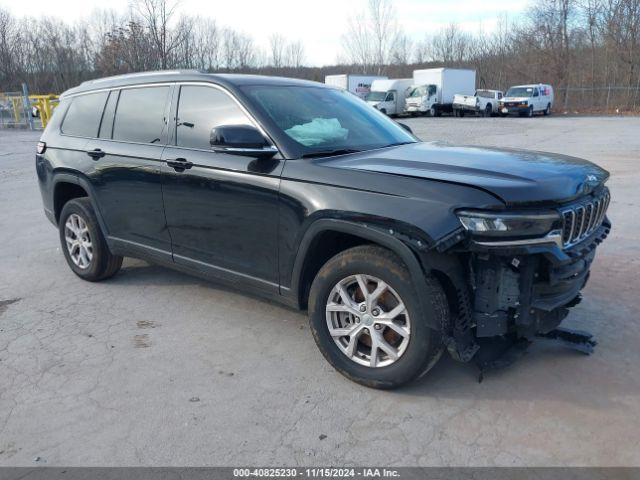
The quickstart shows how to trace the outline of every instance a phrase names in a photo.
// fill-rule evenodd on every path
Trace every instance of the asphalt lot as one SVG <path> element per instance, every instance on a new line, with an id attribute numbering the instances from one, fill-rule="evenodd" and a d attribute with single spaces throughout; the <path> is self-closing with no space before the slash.
<path id="1" fill-rule="evenodd" d="M 640 259 L 640 118 L 554 117 L 527 119 L 425 118 L 405 120 L 421 138 L 469 144 L 521 147 L 584 156 L 611 171 L 613 233 L 599 251 L 583 303 L 573 310 L 566 324 L 592 331 L 600 343 L 591 358 L 550 344 L 536 343 L 523 360 L 508 369 L 491 373 L 479 384 L 475 368 L 444 359 L 422 381 L 392 393 L 358 387 L 332 370 L 315 347 L 304 315 L 170 270 L 127 259 L 119 276 L 96 285 L 79 280 L 67 267 L 59 248 L 57 233 L 44 216 L 34 170 L 34 151 L 38 133 L 0 130 L 0 388 L 0 465 L 28 466 L 127 465 L 171 466 L 200 465 L 475 465 L 536 466 L 559 465 L 640 466 L 640 309 L 639 294 Z"/>

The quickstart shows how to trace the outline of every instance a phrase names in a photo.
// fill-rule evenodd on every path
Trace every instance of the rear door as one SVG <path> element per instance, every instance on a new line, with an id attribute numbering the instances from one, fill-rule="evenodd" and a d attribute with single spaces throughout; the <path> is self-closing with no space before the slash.
<path id="1" fill-rule="evenodd" d="M 278 198 L 280 178 L 284 162 L 278 157 L 260 160 L 250 157 L 214 152 L 210 145 L 211 128 L 224 125 L 258 125 L 228 92 L 217 86 L 204 84 L 184 84 L 176 88 L 171 145 L 163 152 L 163 189 L 166 218 L 172 240 L 174 261 L 209 274 L 231 280 L 241 280 L 260 290 L 275 291 L 278 283 L 277 260 Z M 174 167 L 176 161 L 184 162 L 188 168 Z"/>
<path id="2" fill-rule="evenodd" d="M 94 168 L 89 177 L 111 241 L 125 248 L 171 261 L 171 243 L 164 216 L 161 183 L 161 155 L 167 141 L 167 127 L 168 111 L 173 85 L 158 85 L 154 86 L 130 87 L 110 91 L 100 128 L 99 138 L 89 142 L 87 149 L 94 152 Z"/>

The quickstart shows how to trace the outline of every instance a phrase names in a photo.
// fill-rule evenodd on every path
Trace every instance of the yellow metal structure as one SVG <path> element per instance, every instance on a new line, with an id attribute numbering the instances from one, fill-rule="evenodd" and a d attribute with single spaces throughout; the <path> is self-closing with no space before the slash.
<path id="1" fill-rule="evenodd" d="M 58 105 L 59 101 L 59 96 L 52 94 L 46 95 L 30 95 L 29 98 L 32 106 L 37 108 L 39 113 L 42 125 L 42 128 L 46 128 L 47 124 L 52 116 L 54 108 Z"/>
<path id="2" fill-rule="evenodd" d="M 42 128 L 45 128 L 50 120 L 54 110 L 59 103 L 59 96 L 54 94 L 40 95 L 29 95 L 28 99 L 25 103 L 25 97 L 19 92 L 0 92 L 0 126 L 19 127 L 19 126 L 35 128 L 40 127 L 33 121 L 39 118 Z"/>
<path id="3" fill-rule="evenodd" d="M 18 97 L 12 96 L 8 98 L 12 105 L 12 110 L 15 124 L 20 122 L 20 111 L 23 109 L 22 104 L 22 97 Z"/>

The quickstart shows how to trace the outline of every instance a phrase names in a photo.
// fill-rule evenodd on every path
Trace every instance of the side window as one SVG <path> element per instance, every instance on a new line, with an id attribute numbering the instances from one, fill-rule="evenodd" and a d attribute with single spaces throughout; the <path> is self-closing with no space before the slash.
<path id="1" fill-rule="evenodd" d="M 503 94 L 500 92 L 498 92 L 497 97 L 498 99 L 502 99 L 503 98 Z"/>
<path id="2" fill-rule="evenodd" d="M 176 145 L 184 147 L 203 149 L 210 149 L 210 133 L 213 128 L 223 125 L 254 125 L 230 96 L 226 93 L 213 87 L 184 85 L 180 89 L 176 128 Z"/>
<path id="3" fill-rule="evenodd" d="M 144 143 L 156 143 L 161 144 L 165 142 L 166 134 L 165 109 L 170 89 L 167 85 L 162 87 L 149 87 L 125 89 L 120 91 L 115 117 L 112 138 L 116 140 Z"/>
<path id="4" fill-rule="evenodd" d="M 386 98 L 386 101 L 393 101 L 395 100 L 395 96 L 394 92 L 389 92 Z"/>
<path id="5" fill-rule="evenodd" d="M 539 96 L 539 92 L 537 88 L 535 89 L 534 90 L 533 96 L 535 97 L 538 97 Z"/>
<path id="6" fill-rule="evenodd" d="M 112 90 L 109 95 L 100 126 L 99 138 L 107 139 L 111 139 L 112 137 L 113 128 L 115 112 L 118 99 L 119 91 L 117 90 Z"/>
<path id="7" fill-rule="evenodd" d="M 61 128 L 63 134 L 85 137 L 97 137 L 98 130 L 108 92 L 98 92 L 96 93 L 80 95 L 73 98 L 64 118 Z"/>

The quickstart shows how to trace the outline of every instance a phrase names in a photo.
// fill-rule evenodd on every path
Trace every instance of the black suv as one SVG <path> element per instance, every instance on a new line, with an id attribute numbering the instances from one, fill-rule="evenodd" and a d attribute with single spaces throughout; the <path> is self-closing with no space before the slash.
<path id="1" fill-rule="evenodd" d="M 390 389 L 426 373 L 446 349 L 457 360 L 493 365 L 506 353 L 537 335 L 571 336 L 557 326 L 580 299 L 598 243 L 609 234 L 607 172 L 591 163 L 562 155 L 419 142 L 407 127 L 393 121 L 349 93 L 312 82 L 270 77 L 158 71 L 89 81 L 65 93 L 37 148 L 36 165 L 46 215 L 59 229 L 62 250 L 72 271 L 83 279 L 96 282 L 117 274 L 124 256 L 137 257 L 226 283 L 307 311 L 315 341 L 328 361 L 348 378 L 368 386 Z"/>

